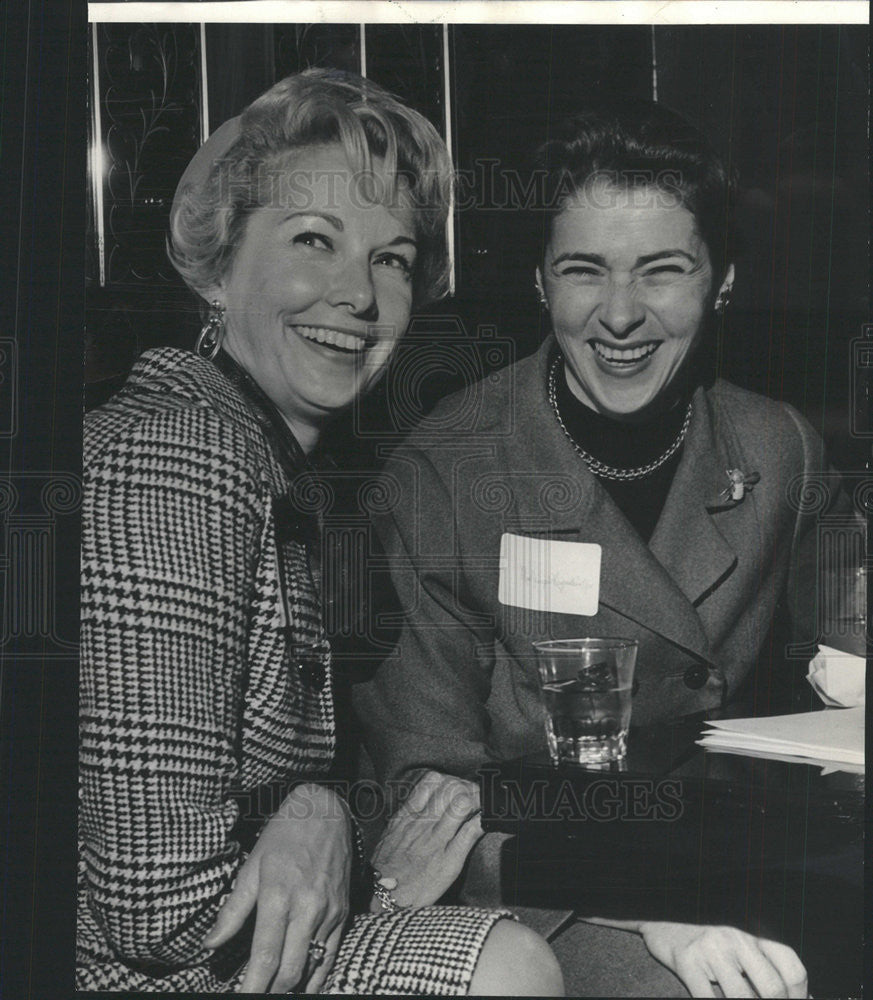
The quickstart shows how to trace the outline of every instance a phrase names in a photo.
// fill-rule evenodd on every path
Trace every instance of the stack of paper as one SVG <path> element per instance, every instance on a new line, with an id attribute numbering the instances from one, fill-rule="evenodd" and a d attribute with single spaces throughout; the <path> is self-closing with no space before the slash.
<path id="1" fill-rule="evenodd" d="M 714 720 L 707 723 L 713 729 L 704 733 L 698 743 L 710 750 L 783 760 L 828 765 L 843 770 L 864 771 L 864 707 L 847 709 L 832 709 L 816 712 L 760 718 Z"/>

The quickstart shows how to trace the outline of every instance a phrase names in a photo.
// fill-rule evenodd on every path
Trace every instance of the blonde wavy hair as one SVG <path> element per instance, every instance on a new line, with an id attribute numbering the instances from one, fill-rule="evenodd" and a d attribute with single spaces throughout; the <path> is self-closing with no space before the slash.
<path id="1" fill-rule="evenodd" d="M 387 179 L 389 190 L 380 191 L 377 198 L 387 204 L 411 203 L 419 248 L 412 285 L 416 305 L 442 297 L 450 287 L 446 229 L 453 191 L 453 167 L 445 144 L 431 123 L 380 86 L 357 75 L 336 70 L 310 69 L 282 80 L 248 106 L 239 118 L 238 134 L 219 155 L 214 155 L 203 182 L 181 183 L 172 210 L 168 251 L 171 262 L 191 289 L 198 294 L 224 277 L 242 238 L 248 214 L 264 203 L 264 179 L 274 180 L 288 162 L 288 154 L 313 145 L 341 144 L 353 169 L 374 176 L 373 159 L 381 160 L 379 176 Z"/>

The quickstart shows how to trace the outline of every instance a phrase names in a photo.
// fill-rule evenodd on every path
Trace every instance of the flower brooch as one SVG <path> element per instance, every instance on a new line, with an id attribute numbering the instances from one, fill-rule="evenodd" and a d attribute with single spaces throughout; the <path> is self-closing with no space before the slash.
<path id="1" fill-rule="evenodd" d="M 746 491 L 750 491 L 761 478 L 759 472 L 753 472 L 748 475 L 739 469 L 727 469 L 726 473 L 730 484 L 718 495 L 722 498 L 738 502 L 743 500 Z"/>

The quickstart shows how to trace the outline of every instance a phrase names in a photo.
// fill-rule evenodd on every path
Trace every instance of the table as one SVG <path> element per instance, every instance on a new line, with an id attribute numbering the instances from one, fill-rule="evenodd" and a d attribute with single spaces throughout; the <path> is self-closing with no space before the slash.
<path id="1" fill-rule="evenodd" d="M 822 776 L 820 767 L 703 751 L 694 744 L 702 725 L 694 720 L 631 731 L 628 757 L 621 765 L 593 766 L 552 765 L 545 753 L 483 768 L 480 773 L 484 829 L 511 833 L 501 857 L 502 883 L 520 905 L 574 909 L 582 915 L 733 924 L 751 932 L 791 944 L 806 962 L 813 996 L 860 994 L 863 977 L 863 860 L 864 776 L 840 772 Z"/>

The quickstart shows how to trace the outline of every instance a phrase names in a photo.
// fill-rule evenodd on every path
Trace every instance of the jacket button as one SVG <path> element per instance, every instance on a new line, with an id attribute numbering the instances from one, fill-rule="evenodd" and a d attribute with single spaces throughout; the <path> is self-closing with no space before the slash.
<path id="1" fill-rule="evenodd" d="M 706 684 L 708 677 L 708 670 L 703 664 L 694 664 L 687 669 L 684 675 L 684 682 L 687 687 L 691 689 L 698 689 L 702 687 Z"/>

